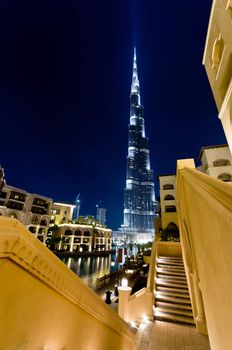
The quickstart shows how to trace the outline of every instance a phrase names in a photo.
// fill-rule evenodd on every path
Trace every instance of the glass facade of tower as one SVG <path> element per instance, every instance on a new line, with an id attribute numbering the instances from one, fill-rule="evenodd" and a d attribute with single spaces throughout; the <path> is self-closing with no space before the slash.
<path id="1" fill-rule="evenodd" d="M 130 113 L 129 136 L 129 140 L 127 162 L 127 172 L 126 187 L 124 191 L 124 222 L 120 230 L 130 233 L 154 233 L 155 202 L 155 197 L 153 176 L 153 172 L 150 168 L 149 139 L 145 136 L 144 113 L 144 109 L 140 102 L 140 87 L 139 83 L 136 56 L 136 52 L 134 49 L 133 73 L 130 98 Z"/>

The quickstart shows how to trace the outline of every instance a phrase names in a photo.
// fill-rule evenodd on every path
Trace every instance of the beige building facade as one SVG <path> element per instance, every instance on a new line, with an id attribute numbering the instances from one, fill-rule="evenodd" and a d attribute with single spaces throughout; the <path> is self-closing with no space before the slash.
<path id="1" fill-rule="evenodd" d="M 212 6 L 207 35 L 204 54 L 203 61 L 212 90 L 222 124 L 231 153 L 232 151 L 232 83 L 231 79 L 232 75 L 232 42 L 231 38 L 232 22 L 232 0 L 214 0 Z"/>
<path id="2" fill-rule="evenodd" d="M 21 189 L 8 185 L 4 185 L 1 191 L 0 196 L 0 215 L 4 216 L 17 218 L 20 222 L 26 226 L 30 232 L 36 236 L 41 242 L 45 243 L 47 237 L 50 221 L 50 216 L 52 204 L 52 199 L 39 195 L 35 194 L 31 194 Z"/>
<path id="3" fill-rule="evenodd" d="M 204 147 L 201 149 L 199 158 L 202 164 L 198 169 L 208 175 L 223 181 L 226 182 L 232 182 L 232 157 L 228 145 L 216 145 L 214 146 Z"/>
<path id="4" fill-rule="evenodd" d="M 75 205 L 67 203 L 59 202 L 54 202 L 52 206 L 51 213 L 51 219 L 50 224 L 53 225 L 58 225 L 72 221 L 73 216 L 73 212 L 76 207 Z"/>
<path id="5" fill-rule="evenodd" d="M 176 203 L 176 176 L 172 174 L 168 175 L 160 175 L 158 176 L 160 187 L 160 207 L 161 221 L 162 229 L 166 229 L 169 224 L 173 223 L 178 226 L 177 206 Z"/>
<path id="6" fill-rule="evenodd" d="M 112 230 L 99 227 L 93 227 L 92 225 L 72 224 L 60 224 L 58 229 L 55 233 L 55 237 L 61 238 L 60 239 L 55 248 L 59 251 L 76 252 L 80 252 L 87 251 L 85 252 L 100 251 L 110 251 L 112 246 Z"/>

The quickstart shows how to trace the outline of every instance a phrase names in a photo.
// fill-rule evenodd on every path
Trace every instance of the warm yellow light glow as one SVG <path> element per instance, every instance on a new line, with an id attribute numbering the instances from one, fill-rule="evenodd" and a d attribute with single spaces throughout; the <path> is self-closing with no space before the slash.
<path id="1" fill-rule="evenodd" d="M 123 287 L 127 287 L 128 286 L 128 282 L 127 278 L 123 278 L 121 282 L 121 286 Z"/>

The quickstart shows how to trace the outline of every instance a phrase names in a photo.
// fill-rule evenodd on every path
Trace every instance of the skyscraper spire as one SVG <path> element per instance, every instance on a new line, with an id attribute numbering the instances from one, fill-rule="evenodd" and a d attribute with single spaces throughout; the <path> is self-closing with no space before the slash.
<path id="1" fill-rule="evenodd" d="M 139 96 L 140 92 L 140 89 L 138 77 L 137 61 L 136 56 L 136 48 L 134 48 L 134 52 L 133 67 L 132 83 L 131 88 L 131 93 L 137 93 Z"/>
<path id="2" fill-rule="evenodd" d="M 145 136 L 144 113 L 144 109 L 140 102 L 140 87 L 138 78 L 138 74 L 136 54 L 136 50 L 134 47 L 133 69 L 130 102 L 130 114 L 129 137 L 127 164 L 127 172 L 126 187 L 124 191 L 124 222 L 121 228 L 122 231 L 130 235 L 130 240 L 135 240 L 139 241 L 151 239 L 152 234 L 154 233 L 155 199 L 153 175 L 153 172 L 150 168 L 149 139 Z"/>

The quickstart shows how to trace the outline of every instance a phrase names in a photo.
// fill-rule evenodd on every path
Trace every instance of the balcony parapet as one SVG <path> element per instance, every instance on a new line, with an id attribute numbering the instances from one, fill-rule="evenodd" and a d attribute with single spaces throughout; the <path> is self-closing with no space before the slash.
<path id="1" fill-rule="evenodd" d="M 204 333 L 208 331 L 211 349 L 213 350 L 224 349 L 230 349 L 232 340 L 230 330 L 230 326 L 232 322 L 232 304 L 231 300 L 232 280 L 231 276 L 232 266 L 232 256 L 231 252 L 232 242 L 232 186 L 229 184 L 200 172 L 195 169 L 194 161 L 190 159 L 188 160 L 181 160 L 177 162 L 177 194 L 179 223 L 181 243 L 184 261 L 193 309 L 194 318 L 199 332 Z"/>
<path id="2" fill-rule="evenodd" d="M 75 308 L 74 313 L 89 314 L 83 317 L 92 319 L 88 325 L 91 337 L 94 328 L 99 329 L 99 321 L 105 332 L 118 337 L 120 343 L 126 346 L 121 348 L 135 349 L 135 338 L 134 331 L 90 289 L 82 282 L 80 278 L 67 268 L 65 264 L 61 261 L 51 252 L 36 238 L 30 233 L 26 229 L 18 220 L 5 217 L 0 217 L 0 262 L 4 260 L 9 260 L 28 273 L 28 276 L 31 275 L 64 298 L 78 308 Z M 120 349 L 116 344 L 112 344 L 111 349 Z M 97 331 L 96 339 L 101 338 L 101 334 Z M 1 306 L 8 301 L 1 299 Z M 23 331 L 27 334 L 27 328 Z M 65 329 L 65 332 L 71 336 Z M 80 328 L 79 324 L 76 328 Z M 96 343 L 96 350 L 98 348 Z"/>

